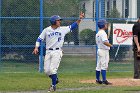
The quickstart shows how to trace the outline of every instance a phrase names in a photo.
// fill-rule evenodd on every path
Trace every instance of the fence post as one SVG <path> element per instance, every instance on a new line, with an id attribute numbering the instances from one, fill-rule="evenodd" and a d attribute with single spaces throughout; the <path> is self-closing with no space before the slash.
<path id="1" fill-rule="evenodd" d="M 96 24 L 96 34 L 98 31 L 98 25 L 97 25 L 99 18 L 99 5 L 98 0 L 96 0 L 96 10 L 95 8 L 96 14 L 95 18 Z M 96 65 L 97 63 L 97 49 L 98 49 L 96 45 Z"/>
<path id="2" fill-rule="evenodd" d="M 40 34 L 43 30 L 43 0 L 40 0 Z M 40 50 L 40 54 L 39 57 L 40 55 L 39 64 L 39 72 L 43 72 L 43 44 L 41 42 L 41 44 L 40 47 L 41 45 Z"/>
<path id="3" fill-rule="evenodd" d="M 0 62 L 1 63 L 3 62 L 2 61 L 1 57 L 2 58 L 1 56 L 2 52 L 1 53 L 2 44 L 1 40 L 2 40 L 1 34 L 1 30 L 2 26 L 1 28 L 2 24 L 1 26 L 1 20 L 2 18 L 0 18 Z M 0 0 L 0 16 L 1 17 L 1 10 L 2 4 L 2 0 Z M 1 65 L 3 64 L 0 64 L 0 67 Z"/>

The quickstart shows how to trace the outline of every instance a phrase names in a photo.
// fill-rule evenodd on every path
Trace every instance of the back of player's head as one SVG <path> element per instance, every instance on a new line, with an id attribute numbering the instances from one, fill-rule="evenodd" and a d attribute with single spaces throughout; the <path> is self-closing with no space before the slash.
<path id="1" fill-rule="evenodd" d="M 98 21 L 98 25 L 99 29 L 100 29 L 104 28 L 107 23 L 108 25 L 108 23 L 105 19 L 101 19 Z"/>
<path id="2" fill-rule="evenodd" d="M 62 20 L 62 18 L 58 15 L 53 15 L 52 17 L 51 15 L 50 22 L 53 26 L 54 25 L 56 24 L 56 20 Z"/>

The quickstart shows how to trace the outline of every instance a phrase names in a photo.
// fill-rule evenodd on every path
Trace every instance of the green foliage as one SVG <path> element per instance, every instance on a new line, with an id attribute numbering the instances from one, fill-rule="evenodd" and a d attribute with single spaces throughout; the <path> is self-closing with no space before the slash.
<path id="1" fill-rule="evenodd" d="M 47 1 L 44 0 L 44 11 L 48 11 L 43 13 L 45 14 L 43 15 L 48 16 L 56 15 L 56 14 L 61 16 L 62 17 L 70 17 L 77 16 L 78 18 L 79 12 L 79 0 L 45 0 Z"/>
<path id="2" fill-rule="evenodd" d="M 114 7 L 111 11 L 109 16 L 107 17 L 110 18 L 120 18 L 120 14 L 118 10 L 116 10 L 118 9 Z"/>
<path id="3" fill-rule="evenodd" d="M 70 33 L 66 34 L 65 39 L 64 41 L 69 43 L 70 42 L 72 41 L 71 34 L 73 33 L 69 32 Z"/>
<path id="4" fill-rule="evenodd" d="M 40 32 L 40 23 L 39 19 L 33 19 L 27 18 L 29 19 L 20 18 L 22 19 L 16 18 L 13 18 L 9 19 L 2 19 L 1 24 L 2 22 L 2 36 L 3 40 L 2 43 L 8 45 L 25 45 L 29 44 L 30 45 L 34 45 L 34 43 Z M 2 13 L 1 15 L 5 17 L 39 17 L 40 15 L 40 4 L 39 0 L 9 0 L 3 0 L 2 5 Z M 44 16 L 46 17 L 50 16 L 49 17 L 55 14 L 57 14 L 61 16 L 62 17 L 78 17 L 79 15 L 79 1 L 82 1 L 80 0 L 43 0 L 43 6 Z M 44 19 L 44 27 L 48 26 L 49 24 L 49 20 Z M 67 24 L 66 22 L 65 24 Z"/>
<path id="5" fill-rule="evenodd" d="M 5 39 L 1 42 L 4 44 L 13 45 L 19 45 L 34 44 L 34 43 L 36 39 L 38 34 L 34 34 L 34 33 L 39 33 L 39 19 L 26 19 L 13 18 L 9 19 L 2 19 L 1 24 L 2 22 L 2 38 L 4 38 Z M 29 17 L 33 16 L 33 17 L 37 16 L 37 18 L 40 14 L 39 3 L 40 5 L 39 1 L 33 0 L 22 0 L 24 1 L 19 0 L 15 0 L 11 1 L 7 0 L 3 0 L 2 7 L 2 16 L 9 17 Z M 34 37 L 33 38 L 33 33 L 34 35 Z"/>
<path id="6" fill-rule="evenodd" d="M 23 1 L 19 0 L 2 0 L 2 16 L 8 16 L 8 17 L 12 16 L 10 17 L 15 16 L 37 16 L 41 15 L 39 14 L 40 12 L 38 11 L 40 11 L 39 7 L 40 5 L 39 0 L 21 0 Z"/>
<path id="7" fill-rule="evenodd" d="M 37 36 L 39 34 L 39 26 L 39 21 L 35 20 L 26 20 L 19 19 L 15 19 L 11 20 L 12 21 L 8 20 L 2 21 L 3 27 L 2 31 L 3 30 L 2 34 L 4 35 L 3 37 L 7 38 L 2 42 L 5 43 L 12 45 L 23 45 L 30 44 L 34 44 L 35 40 L 36 40 Z M 34 34 L 36 35 L 34 37 L 32 36 L 34 33 L 38 33 L 38 34 Z M 37 24 L 34 24 L 35 23 Z M 7 25 L 4 25 L 5 24 Z M 10 28 L 12 29 L 9 29 Z"/>
<path id="8" fill-rule="evenodd" d="M 80 41 L 84 42 L 86 46 L 87 45 L 94 45 L 95 43 L 95 38 L 96 32 L 91 30 L 92 29 L 86 29 L 80 32 Z"/>

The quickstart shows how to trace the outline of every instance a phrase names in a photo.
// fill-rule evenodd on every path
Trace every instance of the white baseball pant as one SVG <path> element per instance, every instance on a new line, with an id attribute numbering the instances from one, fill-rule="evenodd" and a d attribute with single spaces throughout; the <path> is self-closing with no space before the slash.
<path id="1" fill-rule="evenodd" d="M 44 63 L 44 71 L 48 76 L 54 74 L 56 74 L 61 60 L 62 56 L 63 56 L 62 51 L 63 50 L 46 50 L 46 53 Z"/>
<path id="2" fill-rule="evenodd" d="M 109 50 L 99 49 L 97 51 L 97 57 L 98 55 L 97 59 L 97 63 L 96 70 L 99 71 L 103 70 L 107 70 L 109 61 Z"/>

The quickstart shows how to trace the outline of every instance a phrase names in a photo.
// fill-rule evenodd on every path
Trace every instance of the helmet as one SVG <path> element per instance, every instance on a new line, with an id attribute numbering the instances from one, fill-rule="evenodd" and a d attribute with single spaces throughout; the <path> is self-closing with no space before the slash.
<path id="1" fill-rule="evenodd" d="M 101 29 L 105 27 L 106 26 L 104 25 L 109 23 L 104 19 L 100 19 L 98 22 L 98 27 Z"/>
<path id="2" fill-rule="evenodd" d="M 62 20 L 62 18 L 58 15 L 53 15 L 52 17 L 51 15 L 50 22 L 53 26 L 54 25 L 56 24 L 56 20 Z"/>

